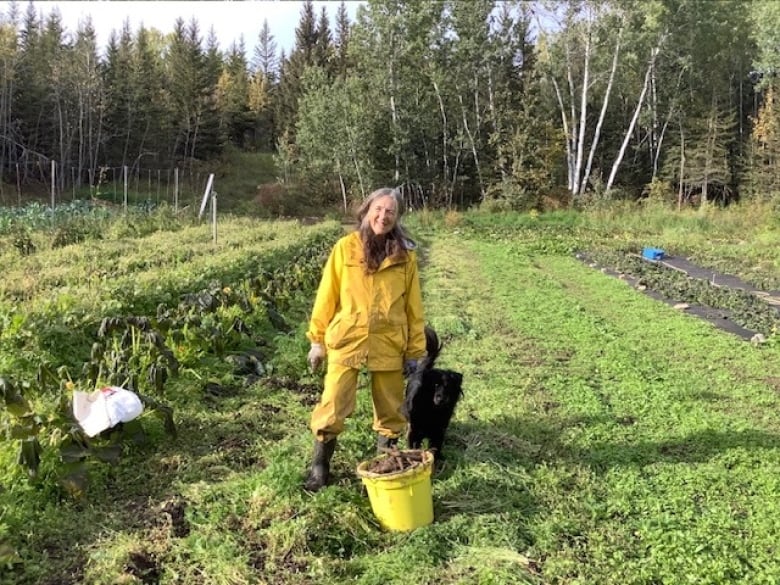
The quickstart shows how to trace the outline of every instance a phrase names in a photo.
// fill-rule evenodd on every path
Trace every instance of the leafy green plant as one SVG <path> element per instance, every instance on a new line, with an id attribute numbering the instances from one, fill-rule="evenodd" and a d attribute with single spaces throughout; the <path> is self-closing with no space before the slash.
<path id="1" fill-rule="evenodd" d="M 619 272 L 634 277 L 639 285 L 648 287 L 666 297 L 707 307 L 726 310 L 734 321 L 742 326 L 768 335 L 780 326 L 780 312 L 751 292 L 742 289 L 716 286 L 712 282 L 699 278 L 693 278 L 682 272 L 659 264 L 650 263 L 641 259 L 636 252 L 601 250 L 592 253 L 592 259 Z"/>
<path id="2" fill-rule="evenodd" d="M 34 412 L 29 403 L 24 397 L 17 385 L 5 378 L 0 378 L 0 395 L 2 395 L 6 411 L 11 417 L 4 422 L 5 434 L 8 439 L 19 441 L 19 450 L 18 463 L 26 468 L 29 476 L 33 478 L 37 476 L 42 450 L 38 435 L 43 423 L 42 418 Z"/>
<path id="3" fill-rule="evenodd" d="M 0 578 L 21 585 L 58 581 L 66 574 L 85 582 L 159 581 L 253 583 L 259 574 L 269 583 L 589 583 L 631 585 L 678 581 L 681 573 L 700 583 L 771 583 L 779 580 L 780 566 L 772 552 L 778 522 L 772 514 L 777 451 L 779 362 L 775 342 L 755 347 L 672 310 L 573 258 L 571 249 L 635 250 L 646 240 L 712 260 L 775 277 L 772 229 L 720 228 L 727 220 L 716 214 L 703 219 L 625 204 L 608 210 L 549 214 L 463 213 L 448 223 L 438 211 L 408 216 L 420 253 L 426 318 L 447 339 L 440 365 L 464 372 L 465 394 L 445 441 L 446 464 L 432 476 L 435 522 L 408 535 L 381 531 L 354 470 L 376 448 L 368 376 L 360 375 L 354 416 L 343 433 L 332 465 L 333 484 L 312 497 L 300 489 L 311 452 L 310 411 L 320 397 L 322 378 L 306 371 L 306 322 L 325 254 L 342 227 L 307 233 L 287 224 L 274 228 L 237 222 L 222 246 L 197 246 L 197 235 L 184 226 L 176 235 L 182 247 L 165 238 L 71 246 L 67 257 L 50 252 L 63 271 L 91 262 L 108 276 L 78 291 L 84 299 L 104 296 L 116 278 L 124 278 L 110 298 L 85 311 L 77 294 L 57 305 L 74 335 L 120 348 L 126 322 L 103 340 L 91 339 L 105 317 L 147 316 L 180 363 L 179 374 L 166 379 L 164 396 L 176 413 L 177 441 L 165 441 L 145 416 L 90 441 L 90 448 L 119 446 L 122 456 L 109 466 L 75 445 L 71 455 L 89 469 L 88 504 L 52 505 L 61 494 L 46 483 L 63 464 L 44 430 L 39 434 L 43 449 L 39 483 L 6 480 L 0 494 L 0 539 L 21 558 Z M 21 372 L 20 347 L 34 365 L 44 359 L 37 343 L 47 320 L 60 327 L 54 308 L 43 314 L 37 304 L 0 304 L 0 358 Z M 236 375 L 236 362 L 218 357 L 202 323 L 219 324 L 226 358 L 254 349 L 264 368 L 250 367 L 253 376 Z M 57 397 L 53 390 L 40 391 L 38 379 L 24 396 L 45 422 Z M 136 448 L 132 440 L 141 426 L 148 442 Z M 78 269 L 60 279 L 76 288 Z M 83 375 L 74 386 L 92 388 Z M 150 350 L 139 333 L 141 355 Z M 11 250 L 14 263 L 29 261 Z M 45 284 L 41 295 L 58 290 Z"/>
<path id="4" fill-rule="evenodd" d="M 178 374 L 179 363 L 172 350 L 166 345 L 165 338 L 169 325 L 167 321 L 132 316 L 123 318 L 115 317 L 103 318 L 97 334 L 99 341 L 93 344 L 90 360 L 85 366 L 86 379 L 94 386 L 102 383 L 124 387 L 134 390 L 148 389 L 159 395 L 163 395 L 165 383 L 169 376 Z"/>
<path id="5" fill-rule="evenodd" d="M 13 234 L 13 239 L 12 246 L 23 256 L 28 256 L 36 252 L 36 247 L 28 229 L 21 228 Z"/>
<path id="6" fill-rule="evenodd" d="M 80 497 L 86 491 L 89 473 L 89 461 L 116 464 L 122 451 L 122 445 L 130 441 L 137 443 L 143 438 L 143 430 L 137 420 L 122 423 L 94 438 L 88 438 L 71 414 L 71 396 L 76 387 L 65 368 L 59 368 L 56 373 L 48 365 L 41 365 L 36 382 L 38 391 L 52 396 L 53 400 L 44 413 L 35 411 L 23 394 L 31 389 L 30 383 L 14 382 L 7 378 L 0 378 L 0 388 L 7 416 L 2 420 L 7 440 L 18 441 L 19 447 L 18 462 L 26 471 L 29 479 L 38 480 L 45 449 L 51 447 L 57 454 L 59 465 L 55 466 L 55 476 L 61 485 L 71 496 Z M 150 397 L 140 396 L 144 406 L 162 418 L 167 433 L 176 436 L 172 408 Z"/>

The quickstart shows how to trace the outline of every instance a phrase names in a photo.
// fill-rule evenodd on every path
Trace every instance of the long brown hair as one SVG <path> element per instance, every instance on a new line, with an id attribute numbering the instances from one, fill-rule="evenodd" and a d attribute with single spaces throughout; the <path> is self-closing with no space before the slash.
<path id="1" fill-rule="evenodd" d="M 362 203 L 357 211 L 358 230 L 363 244 L 365 263 L 365 270 L 367 274 L 375 273 L 385 258 L 402 258 L 406 256 L 408 250 L 414 248 L 415 244 L 400 223 L 400 219 L 404 211 L 404 206 L 402 198 L 397 190 L 390 188 L 381 188 L 372 192 Z M 383 235 L 376 235 L 368 224 L 367 217 L 370 208 L 377 199 L 386 196 L 392 196 L 396 202 L 396 220 L 391 231 Z"/>

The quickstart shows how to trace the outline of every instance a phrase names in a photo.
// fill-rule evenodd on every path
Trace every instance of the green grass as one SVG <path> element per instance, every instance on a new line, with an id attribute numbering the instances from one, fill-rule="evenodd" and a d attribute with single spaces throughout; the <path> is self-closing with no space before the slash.
<path id="1" fill-rule="evenodd" d="M 118 466 L 95 465 L 88 494 L 81 501 L 66 499 L 52 482 L 28 483 L 7 449 L 3 451 L 0 538 L 19 555 L 0 571 L 0 583 L 327 584 L 549 584 L 774 583 L 780 580 L 777 493 L 780 486 L 780 363 L 776 342 L 757 347 L 640 294 L 625 283 L 588 267 L 570 255 L 585 244 L 617 247 L 662 235 L 661 225 L 640 234 L 570 213 L 545 216 L 425 213 L 412 220 L 422 259 L 423 292 L 427 316 L 446 344 L 439 365 L 464 372 L 465 392 L 445 444 L 446 465 L 432 478 L 435 523 L 406 534 L 381 531 L 354 468 L 373 453 L 370 396 L 362 376 L 357 409 L 334 455 L 334 484 L 312 496 L 300 490 L 312 445 L 307 421 L 322 380 L 306 371 L 304 330 L 308 306 L 294 307 L 295 329 L 274 339 L 271 375 L 247 387 L 218 359 L 205 359 L 198 370 L 173 381 L 165 397 L 174 402 L 180 437 L 170 440 L 155 417 L 141 418 L 150 442 L 127 448 Z M 715 222 L 710 257 L 741 239 L 754 255 L 767 258 L 768 276 L 777 277 L 770 251 L 762 255 L 758 242 L 774 239 L 776 229 L 766 223 L 749 233 L 719 228 Z M 201 384 L 210 378 L 234 384 L 233 394 L 220 398 L 205 397 Z M 251 226 L 245 226 L 246 241 L 236 235 L 235 247 L 252 246 Z M 132 250 L 122 259 L 124 267 L 143 257 Z"/>
<path id="2" fill-rule="evenodd" d="M 500 501 L 501 516 L 525 536 L 511 547 L 543 564 L 544 582 L 620 583 L 677 582 L 683 574 L 695 583 L 770 582 L 779 575 L 772 542 L 778 526 L 763 513 L 775 507 L 772 489 L 780 456 L 776 389 L 778 369 L 777 352 L 764 352 L 637 294 L 627 286 L 565 257 L 523 258 L 504 245 L 458 243 L 452 239 L 434 247 L 431 263 L 442 271 L 427 272 L 427 296 L 434 325 L 454 337 L 446 355 L 451 366 L 459 364 L 470 384 L 455 427 L 465 450 L 455 475 L 484 474 L 486 465 L 498 476 L 516 477 L 514 498 L 492 492 L 500 485 L 495 479 L 468 500 Z M 465 281 L 490 283 L 480 291 L 462 285 Z"/>
<path id="3" fill-rule="evenodd" d="M 238 151 L 230 149 L 221 158 L 215 180 L 215 188 L 218 194 L 218 204 L 220 208 L 234 212 L 242 212 L 262 215 L 263 211 L 255 199 L 258 193 L 258 187 L 262 185 L 276 182 L 277 176 L 272 153 L 255 153 Z"/>

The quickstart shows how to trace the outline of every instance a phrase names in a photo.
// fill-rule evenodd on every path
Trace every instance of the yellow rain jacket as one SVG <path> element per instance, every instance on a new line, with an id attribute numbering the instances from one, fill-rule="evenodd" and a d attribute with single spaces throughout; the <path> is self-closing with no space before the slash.
<path id="1" fill-rule="evenodd" d="M 325 344 L 328 360 L 356 369 L 365 364 L 370 371 L 402 370 L 405 359 L 418 359 L 425 355 L 424 319 L 416 253 L 409 249 L 405 258 L 397 259 L 386 258 L 374 274 L 367 275 L 364 270 L 364 254 L 359 232 L 355 231 L 336 242 L 325 266 L 315 301 L 307 335 L 311 342 Z"/>

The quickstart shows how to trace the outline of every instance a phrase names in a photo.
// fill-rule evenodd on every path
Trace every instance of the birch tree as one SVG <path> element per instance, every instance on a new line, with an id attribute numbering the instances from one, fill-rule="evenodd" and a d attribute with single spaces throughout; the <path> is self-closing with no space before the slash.
<path id="1" fill-rule="evenodd" d="M 711 187 L 715 185 L 718 192 L 727 196 L 733 192 L 743 163 L 742 148 L 748 141 L 748 133 L 739 131 L 748 125 L 749 110 L 744 107 L 746 99 L 744 91 L 751 56 L 756 54 L 749 7 L 737 0 L 714 2 L 703 0 L 680 0 L 673 3 L 650 3 L 645 17 L 653 19 L 653 27 L 662 40 L 656 47 L 659 51 L 652 68 L 648 106 L 651 116 L 639 121 L 642 136 L 656 136 L 651 163 L 654 168 L 663 168 L 665 176 L 683 160 L 685 170 L 675 172 L 683 183 L 680 192 L 701 189 L 702 201 L 711 200 Z M 651 129 L 648 124 L 659 118 L 663 120 L 660 134 Z M 707 173 L 707 168 L 718 168 L 717 172 Z M 675 128 L 677 132 L 665 132 L 667 127 Z M 674 162 L 664 161 L 670 155 Z M 721 161 L 720 154 L 726 157 L 726 162 Z M 705 169 L 701 174 L 695 168 Z M 720 176 L 721 171 L 729 177 Z"/>
<path id="2" fill-rule="evenodd" d="M 371 121 L 375 116 L 373 103 L 362 98 L 364 89 L 361 82 L 355 78 L 328 80 L 327 75 L 319 68 L 310 68 L 304 77 L 305 92 L 301 99 L 301 106 L 297 129 L 298 162 L 303 176 L 314 185 L 318 183 L 327 185 L 335 179 L 338 184 L 343 206 L 346 212 L 349 200 L 353 195 L 361 199 L 368 195 L 372 184 L 371 159 L 370 154 L 374 148 Z"/>
<path id="3" fill-rule="evenodd" d="M 686 131 L 681 131 L 681 138 L 678 146 L 671 150 L 666 160 L 664 177 L 680 185 L 680 194 L 677 205 L 697 194 L 701 206 L 705 206 L 717 196 L 724 200 L 732 188 L 734 179 L 730 154 L 736 139 L 734 131 L 736 119 L 730 108 L 721 108 L 714 102 L 709 111 L 704 115 L 689 121 Z"/>
<path id="4" fill-rule="evenodd" d="M 75 98 L 75 106 L 73 126 L 76 132 L 76 149 L 77 153 L 75 162 L 76 182 L 77 186 L 81 184 L 86 171 L 88 176 L 87 181 L 91 186 L 95 180 L 94 172 L 98 165 L 102 135 L 102 114 L 104 102 L 104 96 L 100 73 L 100 63 L 98 58 L 96 35 L 90 19 L 88 19 L 78 28 L 76 41 L 71 55 L 72 65 L 69 69 L 73 72 L 70 77 Z"/>
<path id="5" fill-rule="evenodd" d="M 600 141 L 603 123 L 607 112 L 620 62 L 621 43 L 626 25 L 626 12 L 609 1 L 586 0 L 581 2 L 547 4 L 547 17 L 537 16 L 537 22 L 542 32 L 540 40 L 540 61 L 558 105 L 563 133 L 566 138 L 567 187 L 574 197 L 582 196 L 588 185 L 594 156 Z M 593 103 L 601 104 L 594 127 L 590 110 Z M 547 23 L 554 21 L 557 32 L 553 32 Z"/>
<path id="6" fill-rule="evenodd" d="M 355 76 L 366 80 L 370 98 L 382 104 L 383 117 L 374 120 L 377 136 L 376 144 L 383 146 L 374 154 L 377 167 L 386 171 L 386 181 L 398 184 L 408 182 L 425 183 L 427 191 L 448 190 L 452 185 L 451 145 L 456 133 L 452 123 L 461 116 L 451 109 L 451 76 L 446 68 L 442 20 L 446 5 L 418 0 L 371 0 L 364 10 L 360 10 L 351 35 L 349 56 L 355 64 Z"/>

